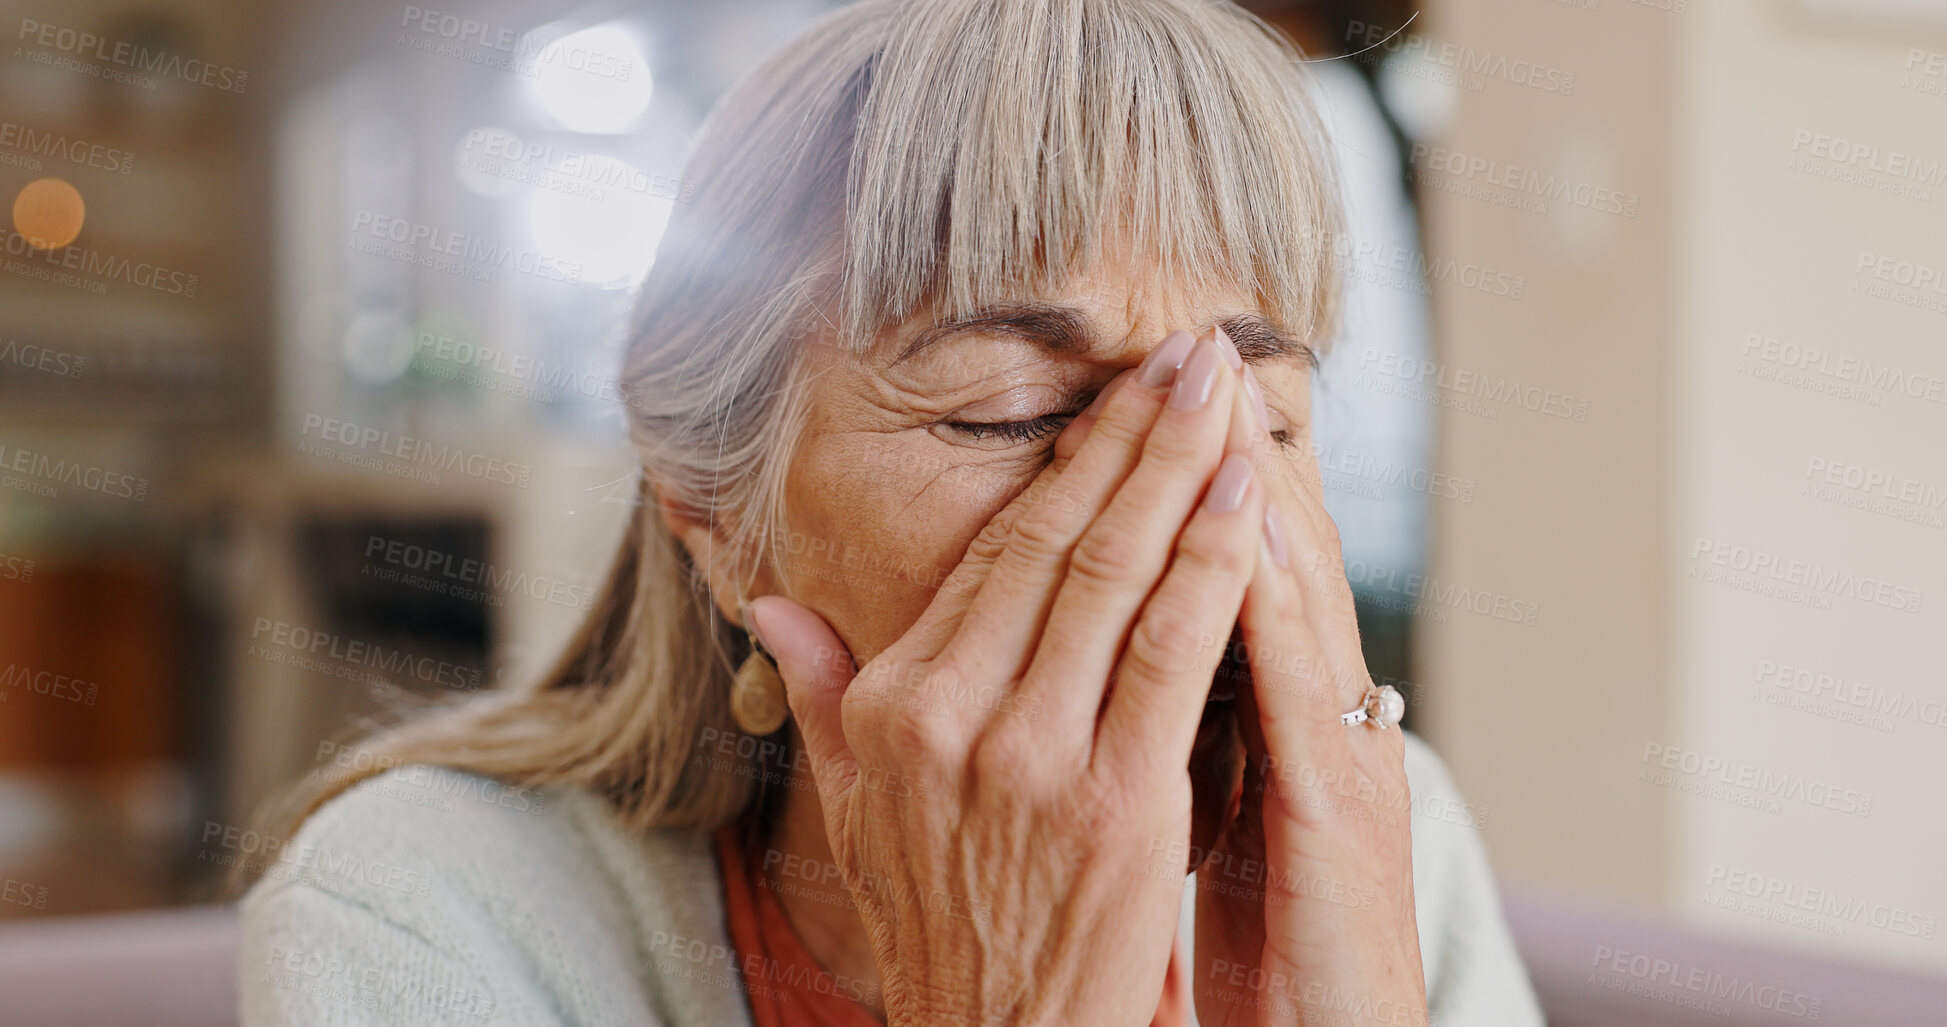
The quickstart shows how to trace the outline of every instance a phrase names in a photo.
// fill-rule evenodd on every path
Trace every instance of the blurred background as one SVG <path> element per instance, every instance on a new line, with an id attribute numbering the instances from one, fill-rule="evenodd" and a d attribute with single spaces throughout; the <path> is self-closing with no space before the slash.
<path id="1" fill-rule="evenodd" d="M 1427 796 L 1427 813 L 1480 830 L 1552 1024 L 1946 1024 L 1947 678 L 1937 654 L 1947 615 L 1947 6 L 1936 0 L 1327 0 L 1248 4 L 1310 53 L 1344 178 L 1348 312 L 1317 386 L 1317 445 L 1375 676 L 1409 693 L 1413 724 L 1450 762 L 1464 799 Z M 536 672 L 583 612 L 635 492 L 615 386 L 615 330 L 685 184 L 684 148 L 716 95 L 830 5 L 814 0 L 571 3 L 354 0 L 5 0 L 0 9 L 0 785 L 0 1024 L 231 1023 L 235 938 L 221 880 L 275 847 L 248 831 L 251 810 L 281 783 L 341 769 L 342 744 L 375 722 Z"/>

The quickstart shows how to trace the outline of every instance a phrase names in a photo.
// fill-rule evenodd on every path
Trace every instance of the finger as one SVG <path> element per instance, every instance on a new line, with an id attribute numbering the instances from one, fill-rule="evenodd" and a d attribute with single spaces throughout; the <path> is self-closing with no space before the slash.
<path id="1" fill-rule="evenodd" d="M 1133 368 L 1118 374 L 1099 392 L 1089 407 L 1069 423 L 1056 438 L 1050 463 L 1027 488 L 998 512 L 970 543 L 964 555 L 905 638 L 917 644 L 915 654 L 925 659 L 937 656 L 958 629 L 966 610 L 1006 545 L 1016 519 L 1036 501 L 1046 497 L 1100 417 L 1115 391 L 1139 372 Z"/>
<path id="2" fill-rule="evenodd" d="M 958 630 L 967 609 L 1002 552 L 1019 516 L 1037 501 L 1047 496 L 1067 467 L 1099 415 L 1107 398 L 1126 378 L 1135 373 L 1133 369 L 1113 378 L 1084 413 L 1076 416 L 1057 437 L 1050 462 L 1027 487 L 995 514 L 970 541 L 961 559 L 939 587 L 920 616 L 902 638 L 917 659 L 935 658 Z"/>
<path id="3" fill-rule="evenodd" d="M 1270 510 L 1265 531 L 1268 544 L 1275 538 L 1288 555 L 1284 566 L 1277 568 L 1295 593 L 1288 605 L 1303 611 L 1301 619 L 1314 639 L 1309 657 L 1312 697 L 1343 712 L 1361 701 L 1369 685 L 1358 629 L 1356 610 L 1337 531 L 1323 505 L 1321 479 L 1309 446 L 1267 453 L 1267 462 L 1274 462 L 1279 469 L 1265 474 Z M 1266 636 L 1265 645 L 1276 647 L 1278 634 Z"/>
<path id="4" fill-rule="evenodd" d="M 1224 457 L 1231 426 L 1240 411 L 1238 379 L 1214 333 L 1196 342 L 1142 446 L 1140 459 L 1102 512 L 1077 540 L 1021 691 L 1023 703 L 1047 716 L 1057 732 L 1095 726 L 1108 679 L 1118 666 L 1142 608 L 1168 569 L 1179 540 Z"/>
<path id="5" fill-rule="evenodd" d="M 1295 577 L 1283 563 L 1289 563 L 1288 542 L 1280 543 L 1269 521 L 1281 513 L 1268 500 L 1265 509 L 1266 523 L 1260 528 L 1262 554 L 1243 600 L 1239 623 L 1252 679 L 1251 695 L 1256 709 L 1256 739 L 1274 767 L 1301 760 L 1306 752 L 1316 753 L 1342 740 L 1346 729 L 1338 718 L 1345 709 L 1332 670 L 1305 610 L 1306 598 Z"/>
<path id="6" fill-rule="evenodd" d="M 1118 389 L 1137 376 L 1140 369 L 1132 368 L 1117 375 L 1100 391 L 1088 407 L 1074 418 L 1057 437 L 1054 449 L 1054 467 L 1064 466 L 1078 452 L 1081 445 L 1097 422 Z"/>
<path id="7" fill-rule="evenodd" d="M 1342 601 L 1313 604 L 1314 613 L 1329 611 L 1343 616 L 1356 633 L 1356 621 L 1339 532 L 1325 505 L 1322 475 L 1313 450 L 1305 445 L 1294 451 L 1292 460 L 1298 470 L 1284 479 L 1284 487 L 1273 494 L 1288 515 L 1286 519 L 1297 531 L 1299 544 L 1311 554 L 1300 581 L 1320 596 L 1338 596 Z"/>
<path id="8" fill-rule="evenodd" d="M 993 516 L 969 542 L 959 562 L 944 580 L 916 621 L 901 638 L 902 647 L 913 658 L 930 660 L 937 657 L 959 630 L 967 609 L 1005 547 L 1016 520 L 1040 496 L 1045 495 L 1062 470 L 1051 462 L 1030 485 Z"/>
<path id="9" fill-rule="evenodd" d="M 1097 758 L 1119 775 L 1183 774 L 1214 676 L 1224 655 L 1258 559 L 1265 498 L 1251 460 L 1253 413 L 1245 402 L 1233 402 L 1229 422 L 1232 447 L 1176 541 L 1167 572 L 1144 603 L 1118 665 L 1115 687 L 1107 699 L 1097 740 Z"/>
<path id="10" fill-rule="evenodd" d="M 762 596 L 751 601 L 746 609 L 751 627 L 773 659 L 785 684 L 787 700 L 809 756 L 811 767 L 827 816 L 834 814 L 839 801 L 857 777 L 857 765 L 843 732 L 842 699 L 856 672 L 849 650 L 818 613 L 782 596 Z"/>
<path id="11" fill-rule="evenodd" d="M 1188 333 L 1177 332 L 1164 339 L 1145 359 L 1131 383 L 1115 392 L 1078 445 L 1064 471 L 1044 488 L 1031 488 L 1015 501 L 1022 506 L 984 579 L 966 608 L 957 632 L 942 656 L 968 671 L 981 668 L 991 680 L 1016 680 L 1023 673 L 1040 636 L 1076 542 L 1138 462 L 1151 427 L 1163 406 L 1167 387 L 1196 342 Z"/>

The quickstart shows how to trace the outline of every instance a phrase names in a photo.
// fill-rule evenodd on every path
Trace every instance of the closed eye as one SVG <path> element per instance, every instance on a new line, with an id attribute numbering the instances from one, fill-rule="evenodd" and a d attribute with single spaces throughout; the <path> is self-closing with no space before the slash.
<path id="1" fill-rule="evenodd" d="M 1073 412 L 1047 415 L 1027 420 L 998 422 L 945 422 L 943 426 L 969 440 L 1008 445 L 1023 445 L 1040 441 L 1059 433 L 1076 416 Z"/>
<path id="2" fill-rule="evenodd" d="M 1059 433 L 1077 414 L 1049 414 L 1029 420 L 1000 422 L 944 422 L 941 426 L 969 440 L 996 445 L 1022 445 L 1040 441 Z M 1296 441 L 1290 429 L 1278 429 L 1269 433 L 1271 440 L 1282 448 L 1290 448 Z"/>

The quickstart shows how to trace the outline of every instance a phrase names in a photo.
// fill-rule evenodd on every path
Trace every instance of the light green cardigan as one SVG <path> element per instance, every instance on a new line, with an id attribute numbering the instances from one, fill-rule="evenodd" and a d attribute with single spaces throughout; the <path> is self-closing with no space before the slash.
<path id="1" fill-rule="evenodd" d="M 713 849 L 706 838 L 664 831 L 636 837 L 622 829 L 605 802 L 587 792 L 519 792 L 483 778 L 422 766 L 391 770 L 332 800 L 307 822 L 282 855 L 283 861 L 243 900 L 240 962 L 241 1019 L 245 1027 L 276 1025 L 621 1025 L 661 1027 L 745 1027 L 751 1023 L 726 929 Z M 1406 765 L 1412 794 L 1415 894 L 1432 1021 L 1438 1027 L 1541 1027 L 1542 1018 L 1503 919 L 1478 835 L 1479 812 L 1463 804 L 1438 757 L 1409 734 Z"/>

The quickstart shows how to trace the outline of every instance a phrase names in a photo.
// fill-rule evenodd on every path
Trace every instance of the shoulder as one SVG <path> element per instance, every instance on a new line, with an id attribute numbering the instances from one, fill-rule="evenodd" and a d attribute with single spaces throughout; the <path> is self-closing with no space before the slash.
<path id="1" fill-rule="evenodd" d="M 712 872 L 704 839 L 672 832 L 627 833 L 599 797 L 576 789 L 531 790 L 447 768 L 412 764 L 363 781 L 320 807 L 289 840 L 242 904 L 242 984 L 246 1012 L 276 1010 L 254 1022 L 300 1020 L 363 998 L 366 983 L 393 989 L 393 994 L 460 995 L 473 1014 L 454 1021 L 480 1024 L 478 1009 L 491 1009 L 510 1022 L 556 1023 L 660 1022 L 652 987 L 643 979 L 638 930 L 644 916 L 665 908 L 658 891 L 695 890 L 697 875 Z M 443 1012 L 415 1006 L 399 1023 Z M 393 979 L 400 966 L 417 974 L 413 980 Z"/>
<path id="2" fill-rule="evenodd" d="M 1443 761 L 1416 734 L 1406 734 L 1405 764 L 1410 792 L 1414 895 L 1430 1007 L 1436 1022 L 1455 1025 L 1540 1025 L 1543 1019 L 1508 929 L 1481 835 L 1489 820 L 1489 811 L 1465 800 Z"/>
<path id="3" fill-rule="evenodd" d="M 480 774 L 416 763 L 395 768 L 356 784 L 320 807 L 284 845 L 278 857 L 283 871 L 266 880 L 260 890 L 301 883 L 385 906 L 395 896 L 427 897 L 435 894 L 507 901 L 521 882 L 596 889 L 613 884 L 619 857 L 654 868 L 690 870 L 709 857 L 705 838 L 674 831 L 628 832 L 602 798 L 578 788 L 521 788 Z"/>
<path id="4" fill-rule="evenodd" d="M 571 790 L 539 790 L 514 787 L 481 775 L 425 764 L 392 769 L 348 788 L 316 810 L 282 846 L 252 897 L 273 895 L 293 887 L 310 888 L 383 911 L 404 913 L 454 900 L 507 899 L 516 876 L 542 866 L 571 871 L 591 844 L 584 805 L 594 797 Z M 595 879 L 548 874 L 554 883 L 596 883 Z"/>
<path id="5" fill-rule="evenodd" d="M 320 807 L 286 843 L 280 858 L 290 870 L 326 889 L 341 884 L 370 898 L 383 898 L 383 891 L 427 895 L 433 878 L 452 888 L 485 883 L 498 872 L 542 858 L 569 856 L 588 847 L 591 832 L 588 805 L 599 800 L 574 789 L 531 789 L 506 784 L 488 776 L 436 766 L 415 764 L 392 769 L 353 785 Z M 352 862 L 380 865 L 361 872 Z"/>

